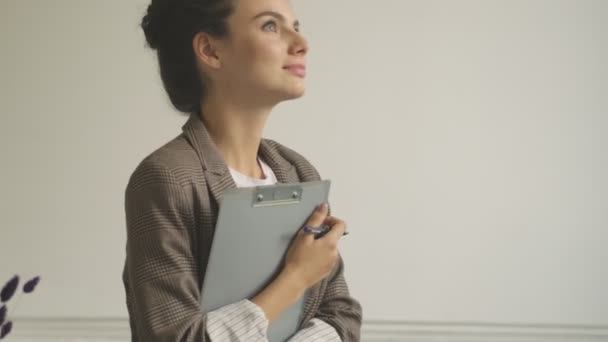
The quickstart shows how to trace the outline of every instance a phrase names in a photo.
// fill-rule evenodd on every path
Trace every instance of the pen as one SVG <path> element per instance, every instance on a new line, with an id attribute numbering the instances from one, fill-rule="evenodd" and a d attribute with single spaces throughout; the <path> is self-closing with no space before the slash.
<path id="1" fill-rule="evenodd" d="M 304 226 L 303 229 L 306 233 L 307 232 L 315 234 L 321 234 L 323 235 L 328 232 L 331 228 L 327 225 L 323 225 L 320 227 L 318 227 Z M 350 234 L 349 233 L 349 232 L 345 231 L 342 236 Z"/>

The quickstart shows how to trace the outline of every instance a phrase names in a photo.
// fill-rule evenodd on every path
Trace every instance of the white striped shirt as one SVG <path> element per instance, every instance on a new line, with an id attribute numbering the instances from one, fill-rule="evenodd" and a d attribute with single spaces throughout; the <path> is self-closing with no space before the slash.
<path id="1" fill-rule="evenodd" d="M 267 333 L 269 323 L 263 311 L 259 306 L 247 299 L 224 306 L 207 314 L 207 331 L 211 340 L 216 342 L 225 341 L 257 341 L 268 342 Z M 313 318 L 300 330 L 287 341 L 292 342 L 340 342 L 341 340 L 335 329 L 330 325 L 319 319 Z M 237 187 L 245 187 L 275 184 L 277 180 L 273 171 L 265 162 L 258 158 L 264 174 L 265 179 L 257 179 L 246 176 L 233 169 L 229 168 Z"/>

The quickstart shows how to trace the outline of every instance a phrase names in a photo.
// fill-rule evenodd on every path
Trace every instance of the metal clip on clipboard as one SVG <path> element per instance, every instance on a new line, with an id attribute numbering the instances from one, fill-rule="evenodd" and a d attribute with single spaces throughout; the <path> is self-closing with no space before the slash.
<path id="1" fill-rule="evenodd" d="M 292 186 L 274 187 L 269 188 L 265 187 L 255 187 L 254 197 L 252 201 L 252 206 L 257 207 L 273 205 L 279 205 L 300 203 L 303 190 L 301 185 L 290 185 Z"/>

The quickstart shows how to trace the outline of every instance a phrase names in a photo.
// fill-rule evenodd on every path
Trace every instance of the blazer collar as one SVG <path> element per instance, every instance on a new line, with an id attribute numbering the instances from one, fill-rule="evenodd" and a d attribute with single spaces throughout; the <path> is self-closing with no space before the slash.
<path id="1" fill-rule="evenodd" d="M 182 127 L 185 136 L 190 142 L 197 154 L 201 162 L 204 173 L 214 198 L 219 202 L 224 191 L 237 187 L 227 166 L 224 159 L 209 133 L 198 113 L 193 113 Z M 299 182 L 299 178 L 295 166 L 281 155 L 279 148 L 277 143 L 273 143 L 266 139 L 262 139 L 258 149 L 258 156 L 266 162 L 272 169 L 279 183 L 290 183 Z"/>

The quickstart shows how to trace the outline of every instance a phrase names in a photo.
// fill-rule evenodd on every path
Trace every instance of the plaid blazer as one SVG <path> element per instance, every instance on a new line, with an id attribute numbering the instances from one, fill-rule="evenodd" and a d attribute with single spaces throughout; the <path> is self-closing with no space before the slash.
<path id="1" fill-rule="evenodd" d="M 200 309 L 200 289 L 204 278 L 218 212 L 218 204 L 223 192 L 236 186 L 224 160 L 199 116 L 193 114 L 183 126 L 181 134 L 144 158 L 130 176 L 125 192 L 125 204 L 127 239 L 123 279 L 133 341 L 168 341 L 210 341 L 206 331 L 206 316 Z M 359 302 L 351 297 L 343 273 L 345 266 L 340 256 L 331 274 L 311 288 L 305 300 L 305 310 L 300 328 L 315 316 L 334 327 L 343 341 L 359 341 L 362 318 L 362 308 Z M 319 173 L 305 158 L 294 151 L 272 140 L 262 139 L 257 153 L 273 170 L 280 183 L 321 180 Z"/>

